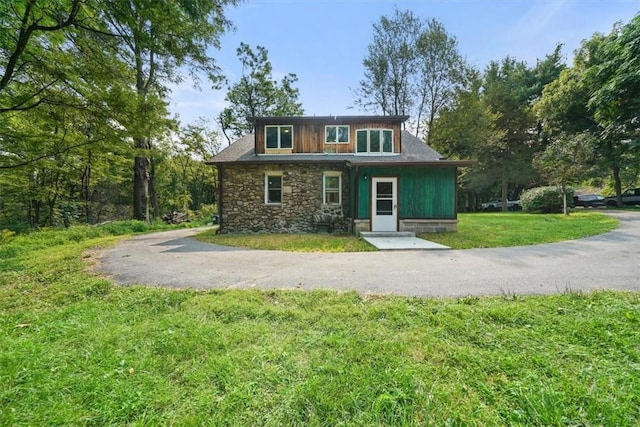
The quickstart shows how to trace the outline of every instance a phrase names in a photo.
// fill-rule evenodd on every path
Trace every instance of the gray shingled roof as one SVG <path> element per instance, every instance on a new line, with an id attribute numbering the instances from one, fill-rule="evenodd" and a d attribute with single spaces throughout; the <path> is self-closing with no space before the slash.
<path id="1" fill-rule="evenodd" d="M 443 160 L 441 155 L 421 140 L 406 131 L 402 131 L 401 136 L 402 153 L 390 155 L 380 155 L 328 154 L 320 153 L 298 154 L 268 155 L 256 155 L 254 147 L 254 134 L 247 134 L 224 149 L 207 163 L 212 164 L 239 163 L 298 163 L 303 162 L 340 163 L 347 162 L 354 165 L 371 164 L 435 164 L 465 166 L 474 163 L 469 161 L 457 161 Z"/>

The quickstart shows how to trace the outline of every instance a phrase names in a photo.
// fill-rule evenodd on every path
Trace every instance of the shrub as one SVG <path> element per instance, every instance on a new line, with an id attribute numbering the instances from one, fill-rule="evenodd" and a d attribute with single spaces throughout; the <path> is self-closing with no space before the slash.
<path id="1" fill-rule="evenodd" d="M 523 211 L 531 213 L 561 213 L 563 210 L 563 200 L 561 188 L 554 186 L 550 186 L 548 187 L 539 187 L 528 190 L 522 193 L 520 200 Z M 572 188 L 566 187 L 566 194 L 568 203 L 571 204 L 573 199 L 574 190 Z"/>

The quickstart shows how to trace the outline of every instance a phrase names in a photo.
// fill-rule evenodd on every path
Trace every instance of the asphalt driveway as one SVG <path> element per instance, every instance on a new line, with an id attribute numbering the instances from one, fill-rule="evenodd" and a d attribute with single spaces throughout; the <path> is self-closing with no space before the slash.
<path id="1" fill-rule="evenodd" d="M 620 219 L 621 225 L 615 231 L 584 239 L 532 246 L 489 249 L 435 251 L 407 251 L 352 253 L 298 253 L 231 248 L 198 242 L 190 237 L 201 230 L 188 229 L 143 235 L 127 240 L 115 247 L 102 251 L 98 256 L 100 271 L 121 285 L 136 284 L 167 287 L 207 289 L 211 288 L 314 289 L 354 290 L 363 293 L 386 293 L 410 296 L 453 296 L 517 294 L 545 294 L 602 289 L 640 290 L 640 212 L 616 211 L 607 212 Z"/>

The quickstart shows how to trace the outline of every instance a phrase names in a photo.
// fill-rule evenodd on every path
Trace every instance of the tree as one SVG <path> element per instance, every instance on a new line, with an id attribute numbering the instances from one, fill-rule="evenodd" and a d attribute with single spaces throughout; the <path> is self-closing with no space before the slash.
<path id="1" fill-rule="evenodd" d="M 243 74 L 240 80 L 233 84 L 227 84 L 227 94 L 225 99 L 231 104 L 219 114 L 218 121 L 220 126 L 229 143 L 236 138 L 253 131 L 252 124 L 247 119 L 251 117 L 264 116 L 289 116 L 302 115 L 304 112 L 298 100 L 299 90 L 293 86 L 298 80 L 296 74 L 290 73 L 283 77 L 280 83 L 274 80 L 272 74 L 272 66 L 268 58 L 268 49 L 258 45 L 255 52 L 246 43 L 241 43 L 237 51 L 237 55 L 242 65 Z"/>
<path id="2" fill-rule="evenodd" d="M 365 68 L 365 76 L 356 92 L 355 103 L 367 110 L 380 111 L 385 115 L 402 115 L 409 114 L 415 102 L 413 83 L 417 63 L 416 54 L 416 49 L 422 30 L 422 22 L 409 10 L 403 11 L 394 8 L 394 15 L 390 18 L 382 16 L 379 22 L 373 25 L 374 33 L 372 42 L 368 47 L 368 56 L 362 61 Z"/>
<path id="3" fill-rule="evenodd" d="M 573 67 L 562 72 L 558 80 L 550 84 L 544 89 L 542 98 L 536 105 L 537 114 L 544 123 L 546 133 L 552 137 L 558 134 L 576 135 L 587 132 L 597 138 L 596 151 L 597 158 L 601 165 L 609 170 L 619 205 L 622 203 L 623 177 L 628 170 L 631 182 L 637 178 L 639 151 L 638 101 L 634 91 L 640 90 L 639 66 L 640 49 L 637 42 L 640 31 L 640 17 L 636 16 L 627 26 L 616 25 L 609 35 L 596 33 L 590 39 L 583 41 L 574 58 Z"/>
<path id="4" fill-rule="evenodd" d="M 583 181 L 590 174 L 590 169 L 594 163 L 594 149 L 597 139 L 588 132 L 569 135 L 562 135 L 549 144 L 544 151 L 537 153 L 533 160 L 534 165 L 548 178 L 551 183 L 556 185 L 560 188 L 563 195 L 563 209 L 564 215 L 569 215 L 567 199 L 567 186 L 576 183 Z"/>
<path id="5" fill-rule="evenodd" d="M 17 0 L 0 4 L 0 22 L 5 30 L 0 33 L 0 114 L 0 171 L 4 171 L 0 181 L 22 183 L 27 190 L 31 182 L 53 184 L 52 188 L 64 190 L 48 198 L 47 204 L 53 211 L 56 200 L 76 200 L 80 186 L 86 200 L 90 201 L 99 168 L 96 163 L 107 150 L 135 157 L 134 217 L 148 221 L 149 186 L 153 173 L 149 160 L 151 141 L 162 137 L 173 124 L 167 119 L 166 96 L 168 83 L 180 81 L 183 69 L 193 73 L 203 72 L 215 82 L 219 80 L 219 70 L 207 52 L 209 47 L 218 47 L 220 35 L 231 26 L 222 13 L 225 5 L 235 4 L 236 0 L 223 0 L 203 2 L 195 0 L 171 0 L 160 2 L 145 0 L 54 0 Z M 82 164 L 81 158 L 87 159 L 80 175 L 75 179 L 72 165 Z M 29 190 L 23 194 L 36 194 L 36 205 L 42 204 L 39 193 Z M 132 144 L 136 151 L 124 149 L 123 144 Z M 4 209 L 6 197 L 3 191 L 0 209 Z M 39 180 L 31 181 L 35 169 Z M 86 217 L 95 216 L 87 208 Z"/>
<path id="6" fill-rule="evenodd" d="M 79 23 L 85 17 L 81 0 L 60 1 L 52 4 L 35 0 L 18 0 L 10 2 L 3 2 L 0 6 L 0 25 L 4 29 L 0 35 L 0 60 L 5 66 L 0 78 L 0 114 L 12 111 L 24 111 L 35 107 L 44 102 L 52 102 L 48 91 L 65 76 L 57 67 L 58 63 L 51 60 L 56 53 L 54 49 L 61 45 L 61 39 L 57 34 Z"/>
<path id="7" fill-rule="evenodd" d="M 508 210 L 507 205 L 509 185 L 525 186 L 535 179 L 536 172 L 531 163 L 532 157 L 536 150 L 535 118 L 527 101 L 528 96 L 527 87 L 529 71 L 525 63 L 517 61 L 512 58 L 508 57 L 499 62 L 492 61 L 485 71 L 484 82 L 484 102 L 491 112 L 497 116 L 496 128 L 501 131 L 502 137 L 486 150 L 491 154 L 491 170 L 495 171 L 496 179 L 499 184 L 504 211 Z"/>
<path id="8" fill-rule="evenodd" d="M 355 104 L 366 110 L 380 112 L 385 115 L 410 115 L 409 123 L 416 136 L 422 135 L 424 129 L 428 143 L 431 139 L 431 128 L 440 110 L 451 102 L 456 89 L 463 83 L 465 62 L 458 51 L 456 38 L 447 33 L 443 25 L 433 18 L 424 21 L 417 17 L 410 10 L 402 11 L 395 9 L 392 17 L 381 16 L 379 23 L 374 24 L 373 42 L 368 46 L 368 56 L 362 61 L 366 71 L 364 77 L 355 93 Z"/>
<path id="9" fill-rule="evenodd" d="M 455 92 L 464 82 L 466 63 L 457 50 L 457 40 L 447 33 L 443 25 L 431 17 L 426 23 L 426 27 L 420 35 L 417 45 L 417 52 L 418 74 L 416 80 L 416 87 L 418 95 L 416 116 L 415 120 L 416 126 L 416 135 L 420 134 L 423 115 L 425 115 L 426 141 L 429 145 L 432 138 L 432 128 L 439 111 L 452 102 Z"/>
<path id="10" fill-rule="evenodd" d="M 220 147 L 218 134 L 209 128 L 209 123 L 203 119 L 199 119 L 197 123 L 189 125 L 179 130 L 177 137 L 165 138 L 154 148 L 156 164 L 160 167 L 156 178 L 161 196 L 160 208 L 163 212 L 180 211 L 186 212 L 200 210 L 206 205 L 212 205 L 215 200 L 217 182 L 215 169 L 206 164 L 205 161 L 210 159 L 218 152 Z"/>
<path id="11" fill-rule="evenodd" d="M 230 22 L 224 17 L 223 10 L 225 5 L 236 4 L 235 0 L 198 1 L 194 0 L 168 0 L 160 2 L 145 0 L 121 0 L 117 1 L 105 1 L 103 13 L 110 32 L 116 34 L 121 41 L 119 54 L 129 65 L 133 72 L 138 106 L 135 124 L 146 123 L 145 129 L 127 125 L 137 151 L 134 162 L 133 215 L 136 219 L 149 221 L 149 185 L 151 169 L 149 154 L 152 147 L 152 138 L 147 127 L 156 125 L 163 116 L 157 107 L 159 101 L 167 92 L 166 84 L 181 81 L 180 68 L 187 67 L 193 76 L 202 71 L 214 82 L 219 81 L 219 70 L 213 58 L 207 54 L 208 47 L 219 47 L 219 36 L 230 27 Z"/>
<path id="12" fill-rule="evenodd" d="M 607 37 L 602 38 L 598 37 L 600 61 L 587 69 L 585 75 L 591 86 L 594 89 L 587 105 L 601 129 L 601 152 L 609 165 L 612 173 L 618 206 L 622 206 L 622 175 L 627 168 L 635 171 L 631 174 L 634 180 L 638 177 L 640 154 L 640 101 L 638 95 L 640 91 L 640 15 L 637 16 L 624 26 L 616 25 Z"/>
<path id="13" fill-rule="evenodd" d="M 478 199 L 481 194 L 490 195 L 492 188 L 497 179 L 497 172 L 493 160 L 496 148 L 504 138 L 504 131 L 497 128 L 498 114 L 494 113 L 485 105 L 482 89 L 482 77 L 476 70 L 468 69 L 467 87 L 457 89 L 452 103 L 444 107 L 434 122 L 430 132 L 432 135 L 430 145 L 447 158 L 456 159 L 475 159 L 478 163 L 471 168 L 462 169 L 458 180 L 460 187 L 459 197 L 461 197 L 460 206 L 465 206 L 469 210 L 473 210 L 480 204 Z"/>

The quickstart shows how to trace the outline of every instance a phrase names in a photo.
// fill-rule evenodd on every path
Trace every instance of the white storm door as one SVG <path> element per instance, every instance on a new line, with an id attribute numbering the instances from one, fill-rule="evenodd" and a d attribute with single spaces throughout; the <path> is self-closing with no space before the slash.
<path id="1" fill-rule="evenodd" d="M 397 178 L 380 177 L 378 178 L 372 178 L 372 211 L 371 216 L 372 220 L 371 231 L 397 231 Z"/>

